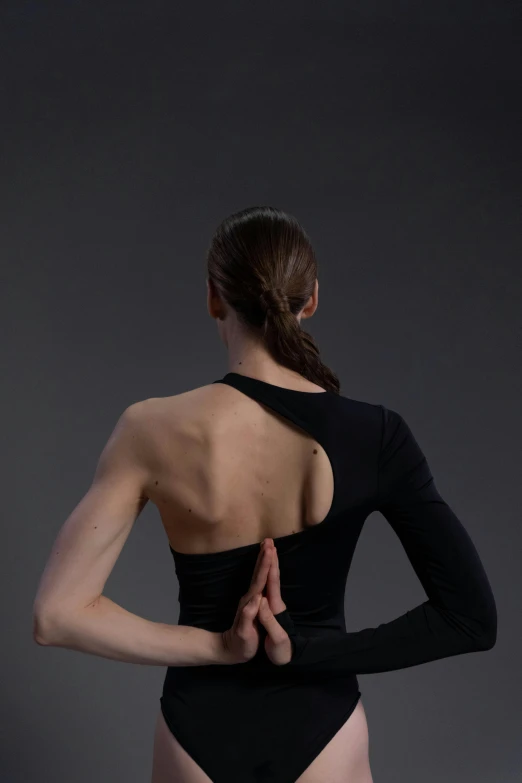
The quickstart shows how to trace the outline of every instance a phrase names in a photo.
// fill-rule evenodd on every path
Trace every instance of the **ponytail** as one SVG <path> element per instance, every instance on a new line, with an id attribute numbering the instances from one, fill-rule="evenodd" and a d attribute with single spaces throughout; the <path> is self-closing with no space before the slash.
<path id="1" fill-rule="evenodd" d="M 222 296 L 237 313 L 238 317 L 245 326 L 259 335 L 271 356 L 281 365 L 296 372 L 315 384 L 339 394 L 340 384 L 337 375 L 321 361 L 318 347 L 312 336 L 302 328 L 296 316 L 303 308 L 313 292 L 317 273 L 315 254 L 307 234 L 294 217 L 272 207 L 252 207 L 231 215 L 218 226 L 207 253 L 207 274 Z"/>

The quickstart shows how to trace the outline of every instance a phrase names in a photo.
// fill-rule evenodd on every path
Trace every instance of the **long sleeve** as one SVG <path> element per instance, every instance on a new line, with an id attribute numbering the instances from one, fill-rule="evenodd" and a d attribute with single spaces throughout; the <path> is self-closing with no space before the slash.
<path id="1" fill-rule="evenodd" d="M 497 619 L 495 600 L 486 574 L 474 544 L 460 520 L 439 494 L 425 456 L 403 417 L 393 410 L 381 406 L 382 425 L 378 464 L 378 477 L 374 508 L 380 511 L 396 533 L 417 576 L 426 592 L 427 600 L 393 620 L 374 627 L 329 638 L 306 638 L 298 634 L 287 610 L 276 617 L 292 639 L 293 656 L 288 665 L 297 669 L 352 673 L 374 673 L 400 669 L 459 654 L 490 649 L 496 643 Z"/>

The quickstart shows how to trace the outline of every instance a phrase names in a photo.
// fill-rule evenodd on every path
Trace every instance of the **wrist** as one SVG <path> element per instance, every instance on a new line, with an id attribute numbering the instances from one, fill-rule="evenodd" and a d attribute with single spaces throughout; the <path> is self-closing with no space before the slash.
<path id="1" fill-rule="evenodd" d="M 222 634 L 219 632 L 209 632 L 209 652 L 212 664 L 222 664 L 226 662 L 226 651 Z"/>
<path id="2" fill-rule="evenodd" d="M 225 639 L 225 634 L 221 632 L 210 632 L 211 636 L 210 642 L 211 648 L 212 663 L 219 665 L 229 665 L 236 662 L 232 658 L 231 654 L 227 646 Z"/>

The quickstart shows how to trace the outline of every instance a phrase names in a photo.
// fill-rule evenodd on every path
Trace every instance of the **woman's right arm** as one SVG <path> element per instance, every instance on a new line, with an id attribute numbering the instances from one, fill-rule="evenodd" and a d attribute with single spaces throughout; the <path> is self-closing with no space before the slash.
<path id="1" fill-rule="evenodd" d="M 496 605 L 490 584 L 474 544 L 460 520 L 438 492 L 425 456 L 403 417 L 393 410 L 380 406 L 382 411 L 382 435 L 378 469 L 378 482 L 374 507 L 383 514 L 399 538 L 410 562 L 429 599 L 389 622 L 338 637 L 322 638 L 304 638 L 297 632 L 287 611 L 282 612 L 277 619 L 290 636 L 293 654 L 288 666 L 311 671 L 338 671 L 364 674 L 396 670 L 463 653 L 488 650 L 496 644 L 497 628 Z"/>
<path id="2" fill-rule="evenodd" d="M 232 629 L 222 634 L 195 627 L 154 622 L 128 611 L 103 593 L 104 587 L 136 520 L 147 502 L 146 490 L 149 480 L 146 416 L 148 403 L 144 401 L 129 406 L 120 417 L 100 457 L 91 486 L 62 526 L 54 543 L 39 584 L 33 607 L 33 637 L 39 645 L 61 647 L 124 662 L 149 665 L 192 666 L 243 662 L 255 654 L 258 644 L 258 633 L 254 621 L 271 562 L 271 546 L 262 544 L 248 593 L 241 597 Z"/>

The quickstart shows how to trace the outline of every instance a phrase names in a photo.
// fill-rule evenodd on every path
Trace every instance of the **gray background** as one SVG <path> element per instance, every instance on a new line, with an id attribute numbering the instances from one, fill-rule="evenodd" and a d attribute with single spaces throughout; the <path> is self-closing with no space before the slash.
<path id="1" fill-rule="evenodd" d="M 1 142 L 2 373 L 4 436 L 1 593 L 3 603 L 1 780 L 6 783 L 148 782 L 164 668 L 125 664 L 62 649 L 38 647 L 32 640 L 31 602 L 56 533 L 90 484 L 96 461 L 121 411 L 135 400 L 178 393 L 221 377 L 227 370 L 225 351 L 206 312 L 204 254 L 214 228 L 228 213 L 253 204 L 271 204 L 295 214 L 312 237 L 319 261 L 320 307 L 307 326 L 317 339 L 325 361 L 341 376 L 343 394 L 396 408 L 407 417 L 426 453 L 440 489 L 468 529 L 486 566 L 498 603 L 499 631 L 496 648 L 400 671 L 359 677 L 369 723 L 371 764 L 375 783 L 515 783 L 522 779 L 520 577 L 521 293 L 521 48 L 520 3 L 314 2 L 192 4 L 190 11 L 166 2 L 19 2 L 2 3 L 0 36 L 2 105 Z M 366 520 L 347 585 L 347 627 L 353 630 L 389 620 L 426 598 L 393 532 L 377 513 Z M 177 622 L 177 581 L 158 512 L 150 504 L 137 522 L 107 585 L 106 594 L 132 612 L 156 621 Z"/>

